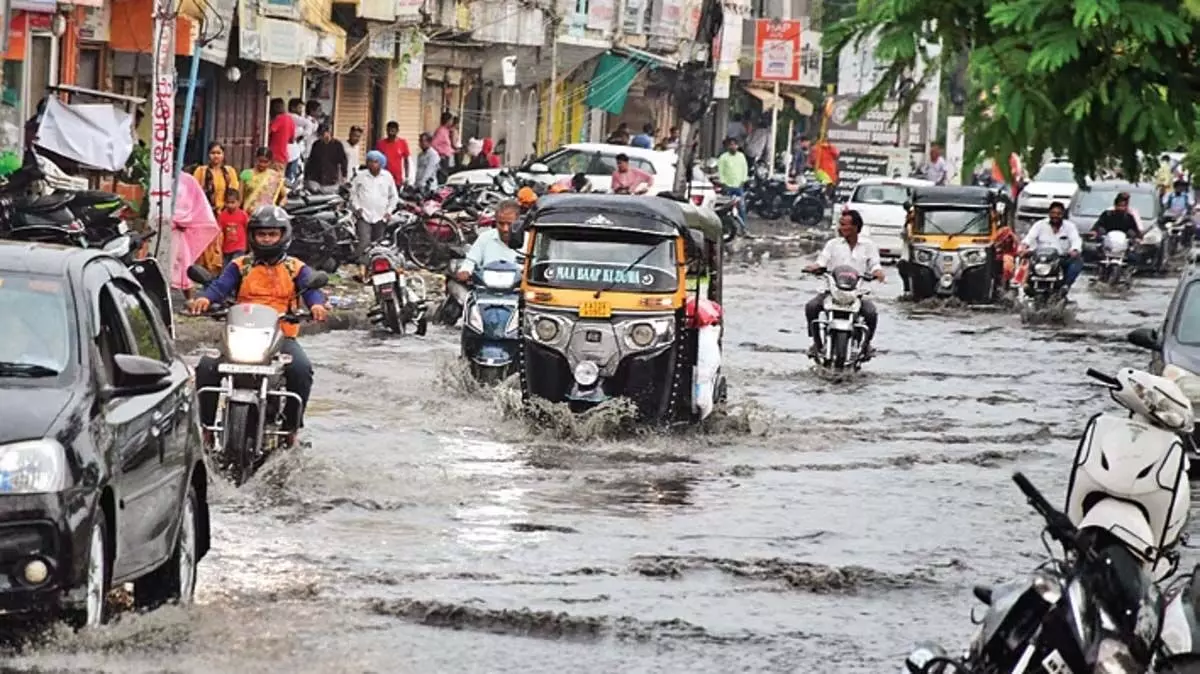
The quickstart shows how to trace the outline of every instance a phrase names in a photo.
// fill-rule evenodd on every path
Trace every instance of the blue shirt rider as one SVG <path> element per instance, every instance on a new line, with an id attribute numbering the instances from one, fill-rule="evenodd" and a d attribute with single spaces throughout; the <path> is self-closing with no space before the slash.
<path id="1" fill-rule="evenodd" d="M 1164 207 L 1167 212 L 1180 213 L 1186 214 L 1190 212 L 1193 205 L 1191 195 L 1188 191 L 1188 183 L 1183 180 L 1177 180 L 1174 184 L 1174 192 L 1168 194 L 1163 197 L 1163 203 Z"/>

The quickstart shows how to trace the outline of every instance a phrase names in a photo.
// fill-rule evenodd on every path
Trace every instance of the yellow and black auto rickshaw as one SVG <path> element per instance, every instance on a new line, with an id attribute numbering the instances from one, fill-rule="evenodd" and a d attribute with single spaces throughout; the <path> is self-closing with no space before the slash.
<path id="1" fill-rule="evenodd" d="M 899 272 L 908 279 L 913 299 L 918 301 L 933 297 L 956 298 L 970 304 L 989 304 L 1001 295 L 1002 262 L 996 254 L 996 243 L 1000 230 L 1008 224 L 1013 212 L 1006 198 L 987 188 L 971 186 L 926 186 L 914 188 L 908 205 L 904 236 L 905 248 L 898 263 Z"/>
<path id="2" fill-rule="evenodd" d="M 669 423 L 701 420 L 725 399 L 725 380 L 721 370 L 720 307 L 722 280 L 722 234 L 720 221 L 711 210 L 661 197 L 596 194 L 556 194 L 543 197 L 524 224 L 526 255 L 520 304 L 521 345 L 518 365 L 524 401 L 539 398 L 580 411 L 620 396 L 634 401 L 642 421 Z"/>

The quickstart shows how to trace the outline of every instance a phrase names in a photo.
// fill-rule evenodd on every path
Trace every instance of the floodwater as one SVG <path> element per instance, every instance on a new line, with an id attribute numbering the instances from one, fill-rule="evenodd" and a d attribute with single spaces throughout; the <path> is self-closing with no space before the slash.
<path id="1" fill-rule="evenodd" d="M 914 641 L 934 638 L 957 649 L 972 634 L 970 587 L 1031 569 L 1042 555 L 1038 521 L 1009 477 L 1019 468 L 1059 504 L 1077 438 L 1088 416 L 1114 405 L 1084 375 L 1088 367 L 1144 366 L 1148 356 L 1123 342 L 1129 328 L 1158 323 L 1175 280 L 1144 280 L 1125 298 L 1099 298 L 1079 283 L 1077 323 L 1067 328 L 1023 326 L 1016 314 L 918 310 L 895 299 L 901 289 L 894 268 L 876 294 L 881 316 L 876 358 L 852 381 L 829 383 L 809 371 L 802 306 L 824 283 L 798 273 L 805 260 L 790 258 L 732 271 L 727 292 L 727 362 L 733 413 L 707 433 L 612 438 L 599 427 L 562 425 L 553 432 L 534 432 L 491 397 L 454 384 L 458 335 L 435 327 L 427 338 L 336 332 L 304 340 L 318 371 L 307 436 L 312 445 L 275 461 L 239 492 L 223 484 L 213 490 L 214 549 L 202 563 L 197 605 L 125 617 L 95 634 L 59 634 L 4 663 L 23 671 L 190 672 L 693 672 L 895 672 Z"/>

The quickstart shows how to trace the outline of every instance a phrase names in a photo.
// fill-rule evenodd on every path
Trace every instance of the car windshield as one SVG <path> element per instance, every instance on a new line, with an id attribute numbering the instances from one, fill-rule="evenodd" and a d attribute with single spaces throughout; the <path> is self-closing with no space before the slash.
<path id="1" fill-rule="evenodd" d="M 910 189 L 902 185 L 874 184 L 870 185 L 858 185 L 850 201 L 859 204 L 888 205 L 896 205 L 901 206 L 910 198 Z"/>
<path id="2" fill-rule="evenodd" d="M 71 362 L 72 328 L 70 309 L 69 286 L 59 277 L 0 271 L 0 377 L 53 376 L 65 370 Z"/>
<path id="3" fill-rule="evenodd" d="M 918 233 L 937 235 L 987 235 L 991 233 L 989 211 L 985 209 L 933 209 L 921 211 L 920 223 Z"/>
<path id="4" fill-rule="evenodd" d="M 1064 183 L 1074 182 L 1073 166 L 1069 164 L 1048 164 L 1041 168 L 1034 178 L 1034 181 Z"/>
<path id="5" fill-rule="evenodd" d="M 673 292 L 679 287 L 674 239 L 622 231 L 543 229 L 536 233 L 528 282 L 538 285 L 562 288 L 587 289 L 608 289 L 630 292 Z"/>
<path id="6" fill-rule="evenodd" d="M 1112 207 L 1115 199 L 1120 190 L 1092 190 L 1080 190 L 1077 194 L 1077 199 L 1070 212 L 1071 215 L 1090 217 L 1098 216 Z M 1142 218 L 1153 218 L 1157 205 L 1154 194 L 1146 191 L 1130 191 L 1130 206 Z"/>
<path id="7" fill-rule="evenodd" d="M 1200 344 L 1200 281 L 1193 281 L 1186 289 L 1178 314 L 1178 320 L 1175 329 L 1175 336 L 1178 341 L 1183 344 L 1193 345 Z"/>
<path id="8" fill-rule="evenodd" d="M 556 175 L 583 173 L 595 176 L 610 176 L 616 169 L 616 153 L 589 151 L 567 148 L 560 148 L 529 163 L 544 163 L 549 169 L 549 173 Z M 630 165 L 651 174 L 655 173 L 653 165 L 649 161 L 636 157 L 631 157 Z"/>

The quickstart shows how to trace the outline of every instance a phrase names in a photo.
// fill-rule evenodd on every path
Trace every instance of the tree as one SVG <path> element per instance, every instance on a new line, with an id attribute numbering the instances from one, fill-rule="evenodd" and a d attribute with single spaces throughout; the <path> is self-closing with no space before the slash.
<path id="1" fill-rule="evenodd" d="M 1109 161 L 1119 161 L 1127 176 L 1140 175 L 1139 150 L 1152 160 L 1162 152 L 1200 140 L 1197 117 L 1200 101 L 1200 54 L 1193 45 L 1200 36 L 1200 0 L 1184 0 L 1198 11 L 1184 10 L 1178 0 L 859 0 L 856 14 L 825 30 L 827 48 L 856 43 L 878 30 L 877 60 L 890 64 L 879 83 L 850 112 L 856 116 L 876 106 L 923 60 L 927 79 L 950 67 L 957 54 L 969 53 L 968 80 L 973 93 L 966 106 L 967 158 L 1024 156 L 1035 169 L 1047 149 L 1073 160 L 1077 179 L 1081 181 Z M 916 85 L 900 101 L 900 115 L 914 103 L 921 87 Z M 940 41 L 943 46 L 939 56 L 931 59 L 923 45 Z"/>

